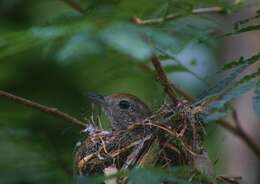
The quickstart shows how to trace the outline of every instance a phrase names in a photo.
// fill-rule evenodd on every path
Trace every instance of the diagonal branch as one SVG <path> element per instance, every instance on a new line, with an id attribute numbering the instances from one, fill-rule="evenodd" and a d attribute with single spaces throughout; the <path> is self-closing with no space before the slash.
<path id="1" fill-rule="evenodd" d="M 154 55 L 151 59 L 153 65 L 155 69 L 158 79 L 163 87 L 166 94 L 168 94 L 168 95 L 172 101 L 174 105 L 177 105 L 179 101 L 177 98 L 176 92 L 175 91 L 168 79 L 162 67 L 162 66 L 158 57 Z"/>
<path id="2" fill-rule="evenodd" d="M 177 105 L 178 101 L 176 94 L 178 88 L 176 88 L 172 83 L 171 85 L 167 78 L 167 77 L 162 67 L 159 59 L 157 56 L 153 56 L 151 59 L 152 62 L 157 74 L 159 80 L 164 89 L 164 90 L 169 96 L 175 105 Z M 224 120 L 220 120 L 219 119 L 218 124 L 239 138 L 254 152 L 256 156 L 260 159 L 260 150 L 257 146 L 255 142 L 245 133 L 243 129 L 239 126 L 234 127 Z M 187 96 L 186 99 L 191 101 L 195 100 L 195 98 L 190 96 Z M 235 120 L 237 124 L 239 124 L 238 119 L 236 115 L 233 115 Z"/>
<path id="3" fill-rule="evenodd" d="M 132 20 L 133 23 L 139 25 L 155 25 L 163 23 L 164 21 L 168 21 L 173 20 L 183 15 L 184 14 L 170 14 L 168 15 L 160 18 L 152 19 L 143 20 L 137 17 L 133 17 Z M 222 12 L 225 10 L 221 7 L 217 6 L 216 7 L 200 8 L 191 10 L 190 14 L 197 14 L 214 13 Z"/>
<path id="4" fill-rule="evenodd" d="M 255 142 L 244 132 L 245 131 L 237 127 L 235 127 L 230 124 L 224 120 L 220 120 L 219 119 L 218 124 L 221 126 L 225 129 L 227 130 L 242 140 L 255 154 L 258 158 L 260 161 L 260 150 L 257 146 Z"/>
<path id="5" fill-rule="evenodd" d="M 165 93 L 169 94 L 168 95 L 171 99 L 174 104 L 177 105 L 179 101 L 178 101 L 177 97 L 176 92 L 179 92 L 175 89 L 177 89 L 172 83 L 171 85 L 164 71 L 163 70 L 162 66 L 158 57 L 154 55 L 151 59 L 152 63 L 154 67 L 159 80 L 164 89 Z M 254 152 L 256 156 L 260 159 L 260 150 L 257 146 L 255 142 L 245 133 L 243 129 L 239 126 L 234 127 L 224 120 L 220 120 L 219 119 L 218 124 L 239 138 Z M 191 100 L 195 100 L 195 98 L 190 96 L 189 96 L 185 98 Z M 238 121 L 235 123 L 239 124 L 237 117 L 238 116 L 234 116 L 235 121 Z"/>
<path id="6" fill-rule="evenodd" d="M 84 14 L 84 11 L 78 3 L 74 0 L 61 0 L 70 6 L 72 8 L 81 14 Z"/>
<path id="7" fill-rule="evenodd" d="M 32 101 L 15 95 L 9 93 L 4 91 L 0 90 L 0 98 L 4 98 L 19 104 L 21 104 L 31 108 L 35 109 L 39 111 L 44 112 L 53 116 L 64 120 L 72 124 L 76 125 L 81 128 L 85 128 L 85 123 L 70 115 L 61 111 L 56 108 L 46 106 Z"/>

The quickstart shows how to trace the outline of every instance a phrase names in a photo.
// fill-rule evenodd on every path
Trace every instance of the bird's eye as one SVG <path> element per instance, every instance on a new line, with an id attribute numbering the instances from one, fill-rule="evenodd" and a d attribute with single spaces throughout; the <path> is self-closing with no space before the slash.
<path id="1" fill-rule="evenodd" d="M 124 100 L 123 100 L 118 103 L 120 104 L 118 104 L 121 109 L 129 109 L 130 105 L 130 103 L 128 101 Z"/>

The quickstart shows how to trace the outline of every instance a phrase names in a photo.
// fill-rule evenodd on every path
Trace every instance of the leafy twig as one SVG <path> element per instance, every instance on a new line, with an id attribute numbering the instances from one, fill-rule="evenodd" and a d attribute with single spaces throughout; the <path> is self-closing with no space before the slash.
<path id="1" fill-rule="evenodd" d="M 186 66 L 183 64 L 182 63 L 177 57 L 169 52 L 165 51 L 162 49 L 157 47 L 157 51 L 158 49 L 162 54 L 167 55 L 179 65 L 184 68 L 187 72 L 194 76 L 194 77 L 200 81 L 204 84 L 207 85 L 211 85 L 208 82 L 201 77 Z"/>
<path id="2" fill-rule="evenodd" d="M 132 22 L 138 25 L 155 25 L 163 23 L 165 21 L 167 21 L 175 19 L 182 15 L 178 14 L 170 14 L 170 15 L 162 17 L 163 18 L 151 19 L 143 20 L 137 17 L 133 17 L 132 20 Z M 191 10 L 191 14 L 198 14 L 207 13 L 222 12 L 224 9 L 222 7 L 216 6 L 217 7 L 200 8 Z"/>
<path id="3" fill-rule="evenodd" d="M 206 85 L 210 85 L 210 84 L 196 73 L 192 71 L 192 70 L 183 64 L 182 63 L 177 57 L 171 57 L 174 61 L 175 59 L 175 62 L 184 68 L 185 68 L 186 71 L 192 75 L 197 79 L 202 82 L 202 83 Z"/>
<path id="4" fill-rule="evenodd" d="M 39 111 L 44 112 L 53 116 L 64 120 L 71 123 L 72 124 L 76 125 L 81 128 L 85 128 L 85 123 L 70 115 L 61 111 L 56 108 L 46 106 L 32 101 L 18 96 L 12 94 L 4 91 L 0 90 L 0 97 L 7 99 L 16 103 L 22 104 L 28 107 L 35 109 Z"/>
<path id="5" fill-rule="evenodd" d="M 173 103 L 173 104 L 177 105 L 179 101 L 177 98 L 176 92 L 172 86 L 174 84 L 170 84 L 170 83 L 163 69 L 159 59 L 158 57 L 154 55 L 151 59 L 153 65 L 155 69 L 158 79 L 163 87 L 165 92 L 169 96 Z"/>
<path id="6" fill-rule="evenodd" d="M 178 101 L 176 94 L 175 86 L 169 82 L 165 73 L 166 72 L 164 72 L 159 59 L 157 56 L 153 56 L 151 60 L 155 69 L 159 80 L 164 89 L 164 90 L 169 96 L 175 105 L 177 105 Z M 235 127 L 230 124 L 224 120 L 219 120 L 218 123 L 221 126 L 226 129 L 230 132 L 238 137 L 247 144 L 250 149 L 254 152 L 256 156 L 260 159 L 260 150 L 254 142 L 244 131 L 240 126 L 237 126 Z M 235 115 L 234 117 L 235 121 L 238 121 L 237 117 Z M 194 99 L 196 99 L 190 96 L 189 97 L 190 100 Z M 236 124 L 238 125 L 239 123 L 237 122 Z"/>

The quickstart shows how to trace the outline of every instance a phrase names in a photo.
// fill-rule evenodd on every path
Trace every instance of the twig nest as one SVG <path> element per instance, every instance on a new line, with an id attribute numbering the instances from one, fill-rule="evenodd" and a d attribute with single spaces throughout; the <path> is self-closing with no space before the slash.
<path id="1" fill-rule="evenodd" d="M 75 154 L 75 170 L 78 175 L 91 175 L 104 174 L 104 170 L 113 165 L 119 170 L 122 169 L 131 168 L 135 166 L 153 166 L 168 167 L 184 165 L 194 165 L 194 159 L 204 151 L 201 145 L 203 137 L 201 123 L 196 120 L 197 110 L 195 113 L 194 109 L 186 105 L 181 105 L 177 108 L 173 108 L 169 105 L 165 104 L 156 112 L 151 116 L 141 122 L 137 122 L 130 126 L 124 130 L 110 131 L 94 128 L 87 130 L 89 134 L 85 140 L 77 148 Z"/>
<path id="2" fill-rule="evenodd" d="M 110 132 L 103 130 L 98 129 L 95 133 L 89 135 L 84 142 L 79 145 L 76 151 L 75 158 L 75 168 L 78 174 L 83 175 L 89 175 L 102 174 L 104 169 L 108 167 L 113 164 L 115 164 L 117 168 L 121 168 L 128 156 L 131 152 L 135 146 L 139 144 L 140 140 L 142 140 L 152 132 L 148 131 L 144 131 L 140 129 L 138 130 L 135 129 L 131 131 L 130 130 L 112 131 Z"/>

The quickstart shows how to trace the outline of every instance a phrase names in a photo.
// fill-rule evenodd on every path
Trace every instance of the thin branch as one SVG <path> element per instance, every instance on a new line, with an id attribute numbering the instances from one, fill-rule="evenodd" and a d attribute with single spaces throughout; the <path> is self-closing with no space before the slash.
<path id="1" fill-rule="evenodd" d="M 239 131 L 243 131 L 243 129 L 238 118 L 238 116 L 236 111 L 233 107 L 232 110 L 232 116 L 234 120 L 236 127 Z"/>
<path id="2" fill-rule="evenodd" d="M 77 2 L 73 0 L 61 0 L 70 6 L 72 8 L 81 14 L 84 14 L 85 12 Z"/>
<path id="3" fill-rule="evenodd" d="M 138 25 L 155 25 L 163 23 L 165 21 L 173 20 L 182 15 L 179 14 L 170 14 L 170 15 L 162 17 L 162 18 L 153 19 L 143 20 L 137 17 L 133 17 L 132 20 L 132 22 Z M 196 14 L 211 13 L 222 12 L 224 9 L 221 7 L 215 6 L 217 7 L 213 7 L 203 8 L 193 9 L 191 12 L 191 14 Z"/>
<path id="4" fill-rule="evenodd" d="M 175 91 L 168 79 L 163 69 L 159 59 L 158 57 L 154 55 L 151 59 L 153 65 L 155 69 L 158 79 L 163 87 L 165 92 L 169 96 L 173 103 L 173 104 L 177 105 L 179 101 L 177 98 L 176 92 Z"/>
<path id="5" fill-rule="evenodd" d="M 247 144 L 249 148 L 253 151 L 260 161 L 260 150 L 251 138 L 241 129 L 239 129 L 233 126 L 227 122 L 223 120 L 219 120 L 221 121 L 218 121 L 218 124 L 222 126 L 223 128 L 227 129 L 227 130 L 235 135 Z"/>
<path id="6" fill-rule="evenodd" d="M 251 148 L 259 158 L 260 160 L 260 148 L 258 147 L 257 146 L 254 142 L 247 134 L 242 127 L 240 122 L 238 118 L 237 112 L 234 109 L 233 113 L 233 117 L 236 124 L 237 130 L 239 133 L 244 139 L 244 140 Z"/>
<path id="7" fill-rule="evenodd" d="M 86 127 L 85 123 L 70 115 L 61 111 L 56 108 L 46 106 L 32 101 L 15 95 L 9 93 L 4 91 L 0 90 L 0 98 L 4 98 L 19 104 L 22 104 L 28 107 L 35 109 L 39 111 L 44 112 L 53 116 L 64 120 L 74 125 L 76 125 L 81 128 L 85 128 Z"/>
<path id="8" fill-rule="evenodd" d="M 216 6 L 215 7 L 211 7 L 203 8 L 193 9 L 192 12 L 194 14 L 210 13 L 221 12 L 224 10 L 222 7 Z"/>

